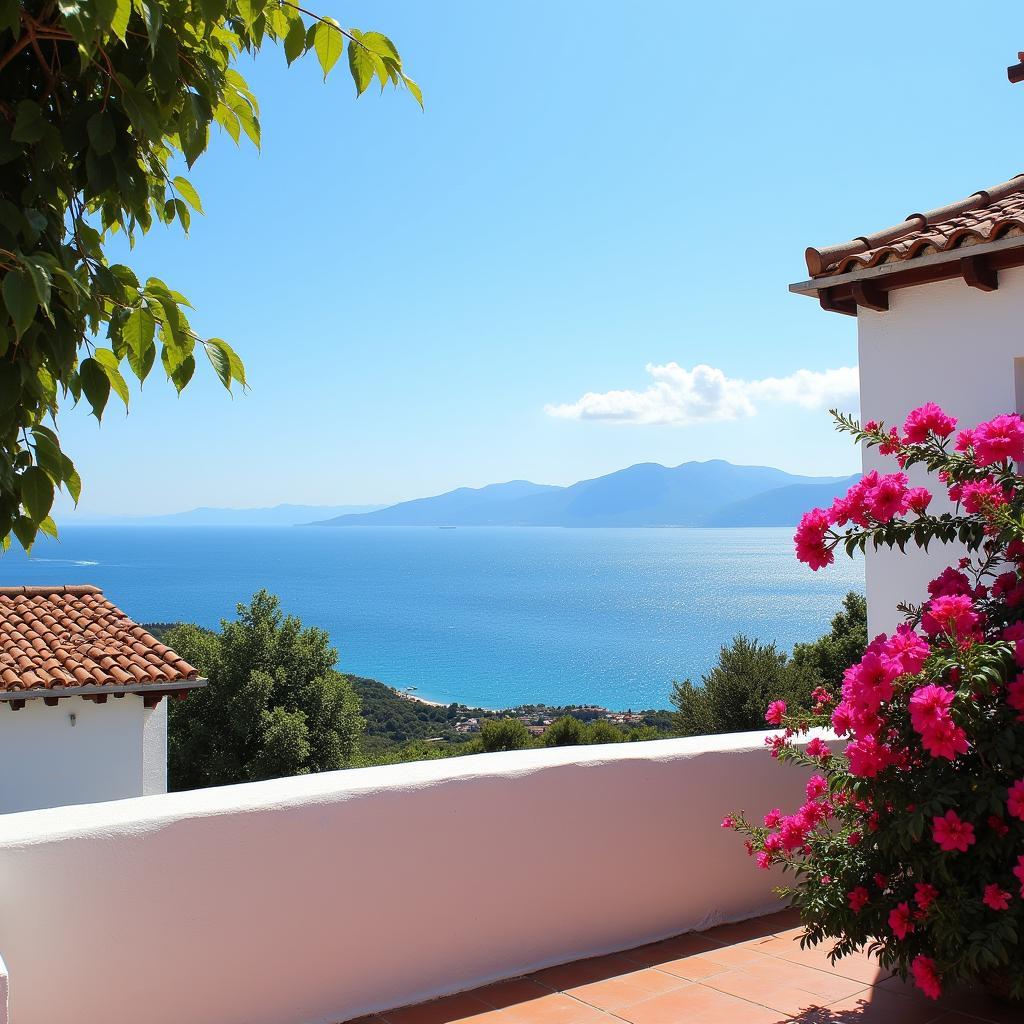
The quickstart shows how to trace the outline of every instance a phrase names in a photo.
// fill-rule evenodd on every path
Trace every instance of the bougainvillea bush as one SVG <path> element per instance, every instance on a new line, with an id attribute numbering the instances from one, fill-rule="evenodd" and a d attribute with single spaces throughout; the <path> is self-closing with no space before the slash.
<path id="1" fill-rule="evenodd" d="M 1024 996 L 1024 479 L 1016 469 L 1024 459 L 1024 420 L 1007 414 L 965 430 L 933 403 L 912 411 L 901 429 L 836 415 L 838 428 L 895 460 L 892 473 L 869 472 L 829 509 L 814 509 L 803 517 L 795 536 L 797 556 L 816 570 L 833 563 L 836 551 L 946 543 L 954 561 L 931 582 L 923 606 L 901 605 L 906 623 L 870 642 L 861 661 L 846 671 L 840 693 L 816 690 L 812 709 L 788 709 L 781 701 L 770 705 L 765 719 L 784 730 L 769 738 L 772 757 L 812 768 L 803 806 L 789 813 L 773 808 L 758 822 L 736 813 L 722 823 L 745 835 L 748 849 L 763 869 L 779 864 L 795 881 L 779 890 L 800 910 L 807 945 L 831 942 L 833 960 L 864 947 L 877 954 L 881 965 L 913 980 L 927 996 L 935 998 L 956 981 L 979 984 L 1017 1000 Z M 904 470 L 922 465 L 952 501 L 938 514 L 931 490 L 910 485 Z M 839 741 L 807 732 L 818 727 L 830 728 Z"/>

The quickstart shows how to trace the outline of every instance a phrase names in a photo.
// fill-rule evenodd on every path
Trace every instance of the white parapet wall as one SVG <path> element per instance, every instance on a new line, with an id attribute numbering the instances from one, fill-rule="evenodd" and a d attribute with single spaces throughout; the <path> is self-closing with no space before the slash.
<path id="1" fill-rule="evenodd" d="M 0 947 L 10 972 L 12 1024 L 182 1024 L 330 1024 L 546 966 L 776 909 L 775 875 L 756 869 L 736 835 L 719 827 L 725 812 L 795 807 L 802 799 L 806 772 L 771 762 L 760 732 L 691 739 L 512 752 L 375 768 L 0 816 Z"/>

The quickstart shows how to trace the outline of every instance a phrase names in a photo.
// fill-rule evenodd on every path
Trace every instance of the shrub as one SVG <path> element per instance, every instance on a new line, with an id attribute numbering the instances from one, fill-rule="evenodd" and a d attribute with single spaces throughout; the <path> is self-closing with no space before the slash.
<path id="1" fill-rule="evenodd" d="M 773 809 L 760 824 L 737 815 L 723 821 L 747 836 L 748 848 L 763 868 L 778 864 L 796 878 L 781 890 L 799 910 L 810 945 L 833 939 L 832 959 L 868 946 L 885 967 L 912 978 L 927 996 L 937 999 L 945 985 L 956 982 L 988 983 L 1017 998 L 1024 997 L 1020 942 L 1024 935 L 1024 569 L 1024 480 L 1014 468 L 1024 457 L 1024 420 L 1015 415 L 1000 416 L 954 437 L 955 421 L 932 403 L 910 413 L 901 431 L 837 416 L 840 429 L 896 458 L 901 472 L 868 474 L 828 510 L 814 509 L 803 518 L 795 536 L 798 557 L 816 570 L 833 562 L 835 550 L 958 542 L 968 554 L 932 581 L 923 606 L 902 605 L 907 621 L 892 634 L 874 638 L 860 661 L 845 672 L 840 694 L 819 690 L 809 711 L 789 710 L 781 701 L 769 706 L 767 720 L 786 729 L 770 739 L 773 757 L 815 769 L 804 805 L 792 815 Z M 924 465 L 948 490 L 954 511 L 929 514 L 930 491 L 910 486 L 903 468 Z M 835 751 L 818 735 L 800 747 L 791 738 L 815 726 L 830 726 L 847 742 Z"/>
<path id="2" fill-rule="evenodd" d="M 543 741 L 546 746 L 565 746 L 578 745 L 586 743 L 587 727 L 577 719 L 571 716 L 565 716 L 552 723 L 543 736 Z"/>
<path id="3" fill-rule="evenodd" d="M 721 648 L 718 664 L 703 677 L 701 687 L 688 680 L 674 682 L 671 700 L 677 711 L 674 717 L 676 732 L 684 737 L 762 729 L 764 708 L 770 700 L 784 699 L 791 703 L 801 703 L 807 699 L 820 679 L 812 664 L 795 665 L 773 644 L 764 644 L 741 635 L 734 638 L 730 646 Z"/>
<path id="4" fill-rule="evenodd" d="M 518 719 L 514 718 L 486 719 L 481 726 L 480 737 L 481 745 L 484 752 L 506 751 L 523 749 L 532 745 L 532 738 L 527 727 Z"/>
<path id="5" fill-rule="evenodd" d="M 601 744 L 622 742 L 625 738 L 625 732 L 607 720 L 599 720 L 587 725 L 584 741 L 589 744 Z"/>

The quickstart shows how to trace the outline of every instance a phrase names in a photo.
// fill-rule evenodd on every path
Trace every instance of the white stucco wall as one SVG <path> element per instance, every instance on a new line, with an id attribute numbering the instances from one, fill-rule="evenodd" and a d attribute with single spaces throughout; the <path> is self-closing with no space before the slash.
<path id="1" fill-rule="evenodd" d="M 29 699 L 21 710 L 13 711 L 0 701 L 0 813 L 139 796 L 145 793 L 166 791 L 166 711 L 144 709 L 141 696 L 129 695 L 99 705 L 76 696 L 64 699 L 51 708 L 41 699 Z"/>
<path id="2" fill-rule="evenodd" d="M 756 734 L 503 753 L 326 774 L 95 805 L 29 812 L 0 819 L 0 946 L 10 971 L 12 1019 L 19 1024 L 139 1024 L 328 1024 L 537 968 L 775 909 L 774 876 L 755 868 L 737 836 L 718 827 L 724 812 L 797 806 L 807 773 L 772 762 Z"/>
<path id="3" fill-rule="evenodd" d="M 1024 410 L 1015 377 L 1015 359 L 1024 358 L 1024 267 L 1000 272 L 998 291 L 984 292 L 967 286 L 962 280 L 951 280 L 889 292 L 889 311 L 860 310 L 857 316 L 862 420 L 874 419 L 901 426 L 908 411 L 928 401 L 935 401 L 967 427 L 1002 413 Z M 921 602 L 926 595 L 926 582 L 961 555 L 961 550 L 933 544 L 927 554 L 909 548 L 906 556 L 884 550 L 867 552 L 866 574 L 870 635 L 891 630 L 901 619 L 895 605 L 901 601 Z M 864 470 L 896 471 L 895 462 L 872 451 L 865 452 Z M 911 474 L 913 482 L 941 491 L 942 487 L 919 471 Z M 941 511 L 949 505 L 937 500 L 931 508 Z"/>

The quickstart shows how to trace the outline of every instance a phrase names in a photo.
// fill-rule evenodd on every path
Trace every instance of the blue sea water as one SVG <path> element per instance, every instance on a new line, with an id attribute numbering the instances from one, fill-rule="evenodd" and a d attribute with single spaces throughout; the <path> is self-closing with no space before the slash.
<path id="1" fill-rule="evenodd" d="M 863 590 L 863 562 L 840 558 L 835 566 L 815 574 L 792 557 L 792 529 L 731 529 L 361 528 L 89 527 L 63 527 L 60 541 L 41 540 L 30 558 L 13 549 L 0 559 L 0 585 L 93 583 L 138 621 L 192 621 L 213 627 L 262 586 L 280 595 L 284 609 L 329 632 L 343 671 L 376 678 L 398 687 L 415 686 L 422 697 L 500 708 L 523 703 L 598 703 L 614 709 L 668 707 L 672 679 L 698 678 L 714 664 L 720 647 L 740 632 L 784 647 L 822 635 L 848 589 Z"/>

